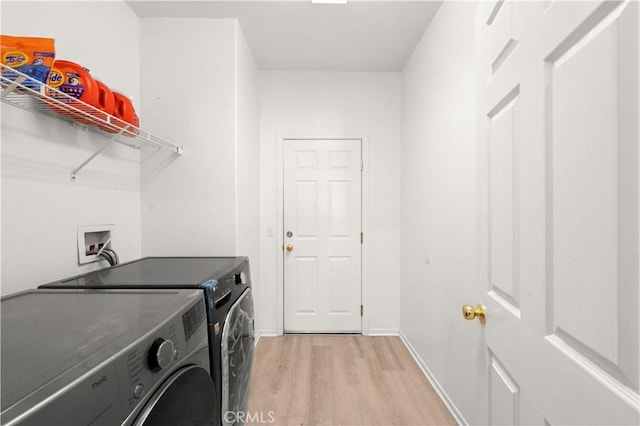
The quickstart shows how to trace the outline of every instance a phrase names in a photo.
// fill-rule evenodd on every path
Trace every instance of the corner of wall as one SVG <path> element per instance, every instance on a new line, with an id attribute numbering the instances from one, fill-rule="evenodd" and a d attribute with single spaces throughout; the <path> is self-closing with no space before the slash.
<path id="1" fill-rule="evenodd" d="M 429 369 L 424 361 L 409 340 L 405 334 L 400 331 L 398 334 L 401 340 L 423 373 L 456 421 L 457 425 L 467 425 L 469 424 L 458 408 L 455 403 L 442 386 L 434 375 Z"/>
<path id="2" fill-rule="evenodd" d="M 144 77 L 141 91 L 145 106 L 147 124 L 157 129 L 158 134 L 170 140 L 180 141 L 184 148 L 184 156 L 172 158 L 157 156 L 143 163 L 142 210 L 143 255 L 166 255 L 225 256 L 236 254 L 237 188 L 236 141 L 237 137 L 236 112 L 235 25 L 233 20 L 193 18 L 143 18 L 141 22 L 141 67 Z M 196 87 L 185 81 L 167 83 L 167 76 L 158 70 L 166 68 L 168 52 L 177 52 L 200 59 L 199 67 L 207 70 L 207 83 Z M 206 55 L 202 55 L 202 47 L 192 40 L 206 40 L 216 48 Z"/>
<path id="3" fill-rule="evenodd" d="M 260 150 L 259 130 L 260 122 L 259 97 L 259 80 L 258 67 L 253 54 L 240 25 L 236 19 L 235 27 L 235 152 L 236 176 L 235 180 L 236 202 L 236 254 L 249 257 L 252 271 L 256 323 L 258 329 L 262 326 L 261 315 L 261 302 L 262 287 L 259 279 L 260 273 Z"/>
<path id="4" fill-rule="evenodd" d="M 462 380 L 476 377 L 475 355 L 477 334 L 452 319 L 451 307 L 476 294 L 476 234 L 475 191 L 476 87 L 475 16 L 478 3 L 466 2 L 443 2 L 433 20 L 403 68 L 402 95 L 402 230 L 401 247 L 400 334 L 412 354 L 459 422 L 466 423 L 465 418 L 475 420 L 477 410 L 475 389 L 458 385 Z"/>

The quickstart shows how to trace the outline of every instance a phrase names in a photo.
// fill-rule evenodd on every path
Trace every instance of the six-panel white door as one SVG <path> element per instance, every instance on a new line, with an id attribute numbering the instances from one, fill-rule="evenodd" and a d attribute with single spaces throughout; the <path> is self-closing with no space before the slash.
<path id="1" fill-rule="evenodd" d="M 483 346 L 478 362 L 478 393 L 482 424 L 639 424 L 639 266 L 638 255 L 639 227 L 639 61 L 639 2 L 519 2 L 503 1 L 480 4 L 477 23 L 479 71 L 478 112 L 479 301 L 487 307 L 487 324 L 481 325 Z"/>
<path id="2" fill-rule="evenodd" d="M 361 332 L 361 162 L 361 140 L 284 140 L 284 267 L 284 332 Z"/>

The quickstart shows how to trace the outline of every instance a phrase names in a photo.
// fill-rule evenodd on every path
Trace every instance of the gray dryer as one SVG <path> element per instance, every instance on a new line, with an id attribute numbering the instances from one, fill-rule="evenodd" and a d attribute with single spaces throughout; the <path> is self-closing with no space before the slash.
<path id="1" fill-rule="evenodd" d="M 149 290 L 145 291 L 113 290 L 78 291 L 74 290 L 32 290 L 1 298 L 1 413 L 3 425 L 36 425 L 40 426 L 99 425 L 213 425 L 219 417 L 215 403 L 217 399 L 210 371 L 206 312 L 201 291 L 187 290 Z"/>

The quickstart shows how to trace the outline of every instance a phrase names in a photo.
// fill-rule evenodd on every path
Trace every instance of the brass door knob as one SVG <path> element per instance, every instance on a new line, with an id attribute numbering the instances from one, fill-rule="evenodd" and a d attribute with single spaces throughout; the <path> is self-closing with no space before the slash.
<path id="1" fill-rule="evenodd" d="M 462 308 L 463 317 L 467 320 L 472 320 L 478 318 L 479 322 L 483 325 L 486 321 L 486 316 L 485 307 L 481 304 L 479 304 L 475 307 L 468 305 L 463 305 Z"/>
<path id="2" fill-rule="evenodd" d="M 287 244 L 286 247 L 287 252 L 289 252 L 293 251 L 293 245 L 291 244 Z"/>

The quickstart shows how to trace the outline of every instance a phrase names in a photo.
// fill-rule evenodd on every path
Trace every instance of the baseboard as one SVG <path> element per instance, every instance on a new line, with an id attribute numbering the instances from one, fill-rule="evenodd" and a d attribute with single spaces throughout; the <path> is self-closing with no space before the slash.
<path id="1" fill-rule="evenodd" d="M 458 425 L 467 425 L 469 424 L 439 383 L 429 369 L 403 332 L 401 330 L 398 334 L 400 338 L 432 386 L 454 418 Z"/>
<path id="2" fill-rule="evenodd" d="M 277 332 L 274 330 L 259 330 L 256 332 L 255 339 L 255 345 L 256 347 L 261 337 L 273 337 L 277 336 Z"/>
<path id="3" fill-rule="evenodd" d="M 399 336 L 399 330 L 395 329 L 369 329 L 367 336 Z"/>
<path id="4" fill-rule="evenodd" d="M 367 336 L 400 336 L 399 330 L 395 329 L 370 329 Z M 256 333 L 256 345 L 261 337 L 274 337 L 279 336 L 275 330 L 258 330 Z"/>

